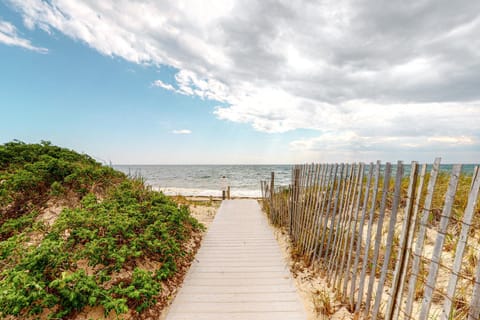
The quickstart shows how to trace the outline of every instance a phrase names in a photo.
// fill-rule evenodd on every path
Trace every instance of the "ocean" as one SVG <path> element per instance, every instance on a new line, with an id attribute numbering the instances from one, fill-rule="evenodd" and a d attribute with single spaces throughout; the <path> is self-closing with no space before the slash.
<path id="1" fill-rule="evenodd" d="M 168 195 L 201 196 L 212 196 L 216 197 L 221 196 L 221 183 L 222 175 L 226 177 L 228 184 L 231 188 L 231 197 L 261 197 L 260 180 L 270 180 L 271 172 L 275 172 L 275 181 L 276 185 L 288 185 L 291 180 L 291 165 L 113 165 L 114 168 L 127 174 L 133 176 L 140 176 L 144 178 L 146 183 L 156 190 L 160 190 Z"/>
<path id="2" fill-rule="evenodd" d="M 275 186 L 288 186 L 291 182 L 291 173 L 292 165 L 113 165 L 114 168 L 131 176 L 141 176 L 153 189 L 161 191 L 168 195 L 201 196 L 212 196 L 217 197 L 221 196 L 222 176 L 225 176 L 231 188 L 231 197 L 248 197 L 255 198 L 261 196 L 260 180 L 270 180 L 271 172 L 275 172 Z M 467 174 L 472 174 L 474 167 L 472 164 L 464 164 L 461 171 Z M 449 164 L 443 164 L 440 169 L 449 172 L 453 166 Z M 410 172 L 410 164 L 405 164 L 404 176 L 408 176 Z M 396 168 L 396 164 L 393 164 L 392 177 L 395 176 Z M 428 168 L 428 173 L 431 169 L 431 164 Z M 382 164 L 382 173 L 384 168 Z"/>

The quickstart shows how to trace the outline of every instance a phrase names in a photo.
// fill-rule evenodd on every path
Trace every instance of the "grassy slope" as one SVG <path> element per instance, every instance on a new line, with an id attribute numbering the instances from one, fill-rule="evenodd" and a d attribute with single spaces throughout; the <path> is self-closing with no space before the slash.
<path id="1" fill-rule="evenodd" d="M 0 146 L 0 316 L 13 315 L 22 318 L 39 314 L 55 317 L 73 317 L 87 306 L 102 306 L 106 315 L 129 313 L 134 316 L 153 306 L 158 299 L 162 300 L 162 288 L 168 288 L 192 257 L 192 239 L 202 227 L 190 215 L 187 207 L 179 205 L 163 194 L 149 190 L 141 181 L 130 179 L 108 167 L 102 166 L 88 156 L 42 142 L 41 144 L 26 144 L 15 141 Z M 52 203 L 59 204 L 64 208 L 52 225 L 44 223 L 39 217 Z"/>

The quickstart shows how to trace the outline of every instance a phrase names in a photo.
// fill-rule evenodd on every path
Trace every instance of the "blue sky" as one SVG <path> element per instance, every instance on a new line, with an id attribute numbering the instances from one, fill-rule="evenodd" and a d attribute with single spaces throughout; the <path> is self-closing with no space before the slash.
<path id="1" fill-rule="evenodd" d="M 132 3 L 110 2 L 17 0 L 0 3 L 0 143 L 18 139 L 29 143 L 44 140 L 90 154 L 100 160 L 117 164 L 291 163 L 316 161 L 431 160 L 441 155 L 445 162 L 477 162 L 480 154 L 480 94 L 477 89 L 480 78 L 480 43 L 475 35 L 480 31 L 480 17 L 468 5 L 452 10 L 445 1 L 439 7 L 425 2 L 424 7 L 384 8 L 382 16 L 365 4 L 350 2 L 341 5 L 326 1 L 302 6 L 280 1 L 248 6 L 237 1 L 212 1 L 210 8 L 200 8 L 196 2 Z M 406 28 L 405 19 L 413 20 Z M 435 21 L 444 21 L 440 28 Z"/>

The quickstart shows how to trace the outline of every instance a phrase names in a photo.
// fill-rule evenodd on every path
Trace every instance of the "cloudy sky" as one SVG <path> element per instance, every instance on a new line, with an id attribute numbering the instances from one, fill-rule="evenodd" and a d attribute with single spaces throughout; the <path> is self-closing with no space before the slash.
<path id="1" fill-rule="evenodd" d="M 45 140 L 94 155 L 99 159 L 116 163 L 284 163 L 319 161 L 417 160 L 430 162 L 438 155 L 445 162 L 479 162 L 480 153 L 480 1 L 419 0 L 413 1 L 275 1 L 195 0 L 187 1 L 7 0 L 0 3 L 0 143 L 16 139 L 31 142 Z"/>

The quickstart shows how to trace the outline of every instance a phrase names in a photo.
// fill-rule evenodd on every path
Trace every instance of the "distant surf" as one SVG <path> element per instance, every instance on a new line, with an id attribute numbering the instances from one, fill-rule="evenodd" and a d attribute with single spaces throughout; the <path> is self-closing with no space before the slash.
<path id="1" fill-rule="evenodd" d="M 275 179 L 276 185 L 286 185 L 290 184 L 291 178 L 291 165 L 115 165 L 114 168 L 132 176 L 141 176 L 149 186 L 168 195 L 199 196 L 210 196 L 217 197 L 221 196 L 221 182 L 222 176 L 225 176 L 231 188 L 231 197 L 257 198 L 261 196 L 260 181 L 270 179 L 271 171 L 275 172 Z"/>
<path id="2" fill-rule="evenodd" d="M 161 191 L 168 195 L 199 196 L 210 196 L 217 197 L 221 196 L 221 182 L 222 176 L 225 176 L 231 188 L 231 197 L 239 197 L 256 198 L 261 197 L 260 180 L 270 180 L 271 172 L 275 172 L 275 186 L 287 186 L 291 183 L 292 165 L 114 165 L 113 167 L 131 176 L 141 176 L 153 189 Z M 472 174 L 474 166 L 470 164 L 463 164 L 463 173 Z M 450 171 L 452 167 L 450 164 L 444 164 L 440 166 L 442 171 Z M 410 165 L 406 163 L 404 175 L 407 176 L 409 173 Z M 394 176 L 396 165 L 393 165 Z M 382 173 L 384 167 L 382 164 Z"/>

